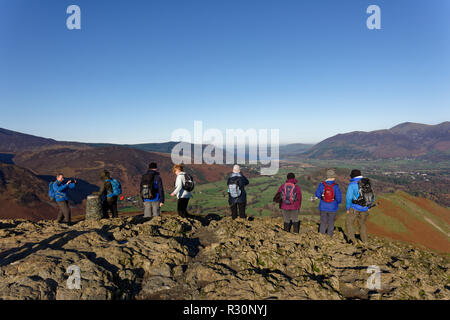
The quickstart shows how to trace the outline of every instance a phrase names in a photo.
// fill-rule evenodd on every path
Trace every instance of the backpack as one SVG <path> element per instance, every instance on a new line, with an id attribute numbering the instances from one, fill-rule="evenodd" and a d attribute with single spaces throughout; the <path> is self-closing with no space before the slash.
<path id="1" fill-rule="evenodd" d="M 325 202 L 329 203 L 334 201 L 335 199 L 334 186 L 337 184 L 335 183 L 331 184 L 333 185 L 328 185 L 325 180 L 323 183 L 324 187 L 324 190 L 322 194 L 322 200 Z"/>
<path id="2" fill-rule="evenodd" d="M 55 196 L 56 196 L 55 192 L 53 188 L 53 184 L 56 183 L 52 181 L 49 183 L 49 187 L 48 194 L 51 200 L 55 200 Z"/>
<path id="3" fill-rule="evenodd" d="M 370 179 L 366 178 L 362 178 L 358 183 L 359 191 L 359 195 L 357 199 L 356 200 L 352 200 L 352 203 L 357 204 L 364 207 L 368 207 L 370 208 L 373 206 L 375 198 L 374 193 L 372 189 Z"/>
<path id="4" fill-rule="evenodd" d="M 193 177 L 189 174 L 185 173 L 184 175 L 185 177 L 185 181 L 183 185 L 183 189 L 186 191 L 191 192 L 194 188 L 194 182 Z"/>
<path id="5" fill-rule="evenodd" d="M 156 197 L 157 191 L 155 187 L 155 174 L 144 174 L 142 178 L 142 188 L 141 195 L 143 199 L 152 199 Z"/>
<path id="6" fill-rule="evenodd" d="M 233 198 L 237 198 L 241 195 L 241 191 L 237 182 L 238 182 L 238 179 L 232 179 L 230 182 L 229 186 L 228 184 L 228 189 L 229 195 Z"/>
<path id="7" fill-rule="evenodd" d="M 282 188 L 282 202 L 285 204 L 289 205 L 294 204 L 297 199 L 297 195 L 295 191 L 295 187 L 296 185 L 292 183 L 285 183 L 284 186 L 284 188 Z"/>
<path id="8" fill-rule="evenodd" d="M 120 196 L 118 195 L 122 194 L 122 190 L 120 182 L 116 179 L 109 179 L 105 181 L 109 181 L 111 183 L 112 189 L 113 191 L 106 196 L 109 198 L 115 196 Z"/>

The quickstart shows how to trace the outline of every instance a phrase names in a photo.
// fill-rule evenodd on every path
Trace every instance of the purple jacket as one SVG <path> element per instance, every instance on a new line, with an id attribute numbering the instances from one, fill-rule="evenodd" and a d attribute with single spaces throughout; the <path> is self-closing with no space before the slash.
<path id="1" fill-rule="evenodd" d="M 283 202 L 282 201 L 281 208 L 283 210 L 296 210 L 300 209 L 302 200 L 302 194 L 301 189 L 297 184 L 298 180 L 296 179 L 288 179 L 285 184 L 281 185 L 278 191 L 282 193 L 284 189 L 286 183 L 291 183 L 295 184 L 295 192 L 297 196 L 297 197 L 296 201 L 292 204 L 287 204 Z"/>

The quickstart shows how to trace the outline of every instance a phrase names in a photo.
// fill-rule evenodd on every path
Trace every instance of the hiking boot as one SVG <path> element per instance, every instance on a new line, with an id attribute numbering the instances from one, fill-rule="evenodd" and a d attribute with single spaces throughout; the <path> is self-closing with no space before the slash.
<path id="1" fill-rule="evenodd" d="M 299 233 L 300 223 L 300 221 L 296 221 L 298 222 L 294 222 L 293 225 L 293 233 Z"/>
<path id="2" fill-rule="evenodd" d="M 290 232 L 291 227 L 292 223 L 293 222 L 288 222 L 290 223 L 284 223 L 284 231 L 289 232 Z"/>

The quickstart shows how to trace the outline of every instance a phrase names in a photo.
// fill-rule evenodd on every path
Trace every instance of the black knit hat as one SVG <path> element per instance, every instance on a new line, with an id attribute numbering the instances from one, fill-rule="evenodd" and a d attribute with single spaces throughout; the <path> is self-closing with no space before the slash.
<path id="1" fill-rule="evenodd" d="M 149 169 L 156 169 L 157 168 L 157 164 L 155 162 L 151 162 L 149 165 Z"/>
<path id="2" fill-rule="evenodd" d="M 361 176 L 362 175 L 360 170 L 356 169 L 353 169 L 350 174 L 350 177 L 353 178 L 359 176 Z"/>
<path id="3" fill-rule="evenodd" d="M 287 175 L 287 179 L 295 179 L 295 177 L 294 173 L 288 173 Z"/>

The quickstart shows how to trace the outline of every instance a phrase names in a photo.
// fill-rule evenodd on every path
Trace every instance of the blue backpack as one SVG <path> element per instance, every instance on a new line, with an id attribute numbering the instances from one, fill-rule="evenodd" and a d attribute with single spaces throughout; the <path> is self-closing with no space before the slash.
<path id="1" fill-rule="evenodd" d="M 49 183 L 49 187 L 48 194 L 51 200 L 55 200 L 55 197 L 56 195 L 54 190 L 53 187 L 54 182 L 53 181 Z"/>
<path id="2" fill-rule="evenodd" d="M 109 198 L 115 196 L 120 196 L 118 195 L 122 194 L 122 190 L 121 185 L 119 181 L 115 179 L 109 179 L 105 181 L 110 181 L 113 191 L 113 192 L 108 194 L 107 197 Z"/>

